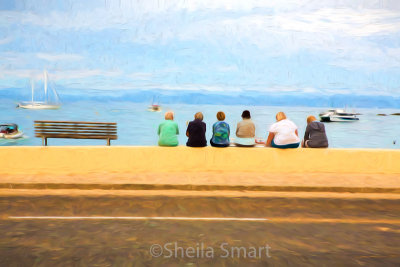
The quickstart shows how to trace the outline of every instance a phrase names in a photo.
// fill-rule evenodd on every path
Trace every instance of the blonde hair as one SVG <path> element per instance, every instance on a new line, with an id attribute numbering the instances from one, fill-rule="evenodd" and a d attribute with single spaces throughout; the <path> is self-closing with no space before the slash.
<path id="1" fill-rule="evenodd" d="M 311 115 L 307 117 L 307 124 L 311 123 L 312 122 L 317 120 L 315 116 L 314 116 Z"/>
<path id="2" fill-rule="evenodd" d="M 196 119 L 203 120 L 203 116 L 202 112 L 197 112 L 194 117 Z"/>
<path id="3" fill-rule="evenodd" d="M 165 113 L 165 120 L 173 120 L 174 118 L 174 113 L 171 111 L 169 111 Z"/>
<path id="4" fill-rule="evenodd" d="M 219 111 L 216 116 L 219 121 L 223 121 L 225 118 L 225 113 L 221 111 Z"/>
<path id="5" fill-rule="evenodd" d="M 283 120 L 287 118 L 284 112 L 278 112 L 276 115 L 276 120 L 279 121 Z"/>

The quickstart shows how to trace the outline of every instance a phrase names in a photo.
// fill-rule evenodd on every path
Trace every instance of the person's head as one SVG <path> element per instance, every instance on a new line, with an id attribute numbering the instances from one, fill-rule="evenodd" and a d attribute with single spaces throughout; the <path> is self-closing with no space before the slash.
<path id="1" fill-rule="evenodd" d="M 242 113 L 242 118 L 245 119 L 250 119 L 251 118 L 250 111 L 246 110 L 245 109 Z"/>
<path id="2" fill-rule="evenodd" d="M 284 112 L 278 112 L 276 115 L 276 120 L 279 121 L 283 120 L 287 118 Z"/>
<path id="3" fill-rule="evenodd" d="M 315 117 L 311 115 L 307 117 L 307 124 L 308 124 L 314 121 L 317 121 L 316 117 Z"/>
<path id="4" fill-rule="evenodd" d="M 174 118 L 174 113 L 171 111 L 169 111 L 165 113 L 165 120 L 173 120 Z"/>
<path id="5" fill-rule="evenodd" d="M 197 112 L 194 117 L 194 118 L 202 121 L 203 120 L 203 116 L 202 112 Z"/>
<path id="6" fill-rule="evenodd" d="M 221 121 L 225 120 L 225 113 L 221 111 L 219 111 L 216 116 L 219 121 Z"/>

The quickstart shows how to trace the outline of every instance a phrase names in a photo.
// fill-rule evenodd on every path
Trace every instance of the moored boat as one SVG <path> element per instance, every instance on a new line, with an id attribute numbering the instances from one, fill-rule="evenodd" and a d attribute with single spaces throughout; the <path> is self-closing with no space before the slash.
<path id="1" fill-rule="evenodd" d="M 156 112 L 160 112 L 161 110 L 161 105 L 159 104 L 159 100 L 157 105 L 154 101 L 154 97 L 153 96 L 152 103 L 148 108 L 148 111 Z"/>
<path id="2" fill-rule="evenodd" d="M 50 102 L 48 92 L 49 92 L 48 87 L 48 75 L 46 71 L 44 71 L 44 101 L 36 101 L 34 100 L 34 96 L 35 90 L 33 81 L 31 81 L 31 101 L 27 101 L 18 103 L 17 107 L 19 108 L 30 109 L 57 109 L 61 106 L 57 92 L 53 87 L 52 90 L 55 97 L 55 102 Z"/>
<path id="3" fill-rule="evenodd" d="M 319 114 L 320 120 L 322 122 L 346 122 L 357 121 L 360 119 L 357 117 L 357 113 L 347 112 L 345 110 L 339 109 L 331 109 L 327 111 Z"/>
<path id="4" fill-rule="evenodd" d="M 16 139 L 21 137 L 25 134 L 23 132 L 18 129 L 18 125 L 16 124 L 0 124 L 0 138 L 11 139 Z"/>

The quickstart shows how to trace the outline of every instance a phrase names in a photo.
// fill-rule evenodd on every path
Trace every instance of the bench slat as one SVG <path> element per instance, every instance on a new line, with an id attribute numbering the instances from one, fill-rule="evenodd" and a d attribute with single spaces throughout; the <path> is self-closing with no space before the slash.
<path id="1" fill-rule="evenodd" d="M 89 133 L 96 134 L 113 135 L 113 134 L 116 135 L 117 133 L 117 131 L 82 131 L 64 130 L 35 130 L 35 133 L 41 134 L 52 133 L 79 133 Z"/>
<path id="2" fill-rule="evenodd" d="M 117 123 L 111 122 L 89 122 L 73 121 L 34 121 L 35 125 L 37 123 L 56 123 L 73 124 L 101 124 L 105 125 L 106 124 L 113 125 L 117 125 Z"/>
<path id="3" fill-rule="evenodd" d="M 35 129 L 46 130 L 53 130 L 51 129 L 60 130 L 91 130 L 108 131 L 114 131 L 118 129 L 116 128 L 107 128 L 89 127 L 48 127 L 36 126 Z"/>
<path id="4" fill-rule="evenodd" d="M 117 135 L 106 135 L 108 136 L 102 135 L 98 135 L 80 134 L 72 134 L 74 135 L 68 134 L 41 134 L 39 135 L 35 134 L 36 137 L 47 138 L 67 138 L 86 139 L 111 139 L 115 140 L 117 139 Z"/>
<path id="5" fill-rule="evenodd" d="M 79 124 L 75 125 L 54 125 L 38 124 L 33 125 L 36 127 L 43 128 L 74 128 L 78 127 L 83 128 L 91 128 L 108 129 L 114 129 L 118 128 L 116 126 L 112 126 L 92 125 L 83 125 Z"/>

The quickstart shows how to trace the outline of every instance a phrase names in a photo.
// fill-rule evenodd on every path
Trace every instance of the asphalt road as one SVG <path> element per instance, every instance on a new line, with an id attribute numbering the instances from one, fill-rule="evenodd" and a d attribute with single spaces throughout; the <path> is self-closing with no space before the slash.
<path id="1" fill-rule="evenodd" d="M 0 196 L 0 266 L 197 266 L 400 266 L 400 199 L 288 197 L 221 197 L 215 196 L 182 196 L 178 197 L 158 196 L 101 195 L 95 196 Z M 224 222 L 214 218 L 232 218 Z M 180 217 L 182 220 L 172 220 L 168 217 Z M 154 220 L 142 217 L 159 217 Z M 238 220 L 248 218 L 247 222 Z"/>

